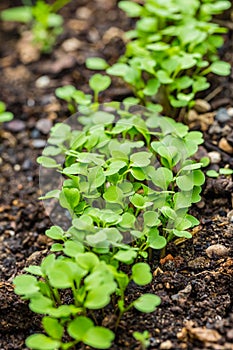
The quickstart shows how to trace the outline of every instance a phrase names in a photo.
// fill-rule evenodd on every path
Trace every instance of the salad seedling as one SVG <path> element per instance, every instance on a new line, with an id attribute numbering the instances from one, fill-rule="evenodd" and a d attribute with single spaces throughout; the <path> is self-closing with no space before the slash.
<path id="1" fill-rule="evenodd" d="M 111 270 L 105 262 L 99 260 L 97 256 L 89 252 L 84 253 L 84 247 L 80 244 L 75 243 L 71 246 L 67 240 L 64 249 L 66 256 L 57 258 L 52 254 L 45 258 L 40 266 L 30 266 L 25 269 L 30 275 L 23 275 L 16 277 L 14 281 L 15 286 L 15 292 L 24 298 L 30 300 L 30 307 L 33 312 L 48 315 L 43 318 L 42 324 L 47 335 L 39 334 L 35 334 L 27 338 L 26 345 L 33 349 L 70 349 L 76 344 L 81 342 L 90 346 L 102 349 L 109 348 L 114 337 L 113 332 L 105 328 L 94 324 L 92 320 L 86 316 L 87 310 L 103 309 L 110 301 L 110 296 L 115 292 L 117 285 Z M 67 304 L 63 299 L 62 293 L 65 289 L 72 294 L 73 303 Z M 69 342 L 64 343 L 62 339 L 65 330 L 71 338 Z M 56 228 L 50 233 L 58 237 L 59 229 Z M 33 276 L 35 274 L 39 279 Z"/>
<path id="2" fill-rule="evenodd" d="M 134 333 L 133 331 L 133 335 L 135 339 L 139 342 L 140 342 L 141 348 L 142 350 L 146 350 L 150 345 L 150 333 L 147 331 L 141 332 L 143 333 L 135 331 Z"/>
<path id="3" fill-rule="evenodd" d="M 132 266 L 132 274 L 130 278 L 126 274 L 121 271 L 115 273 L 115 277 L 118 283 L 119 289 L 118 293 L 120 297 L 118 301 L 119 314 L 118 319 L 116 323 L 116 329 L 122 316 L 122 315 L 133 307 L 142 312 L 149 313 L 153 312 L 156 308 L 161 302 L 160 298 L 156 295 L 147 293 L 148 294 L 143 294 L 137 299 L 131 303 L 127 307 L 125 304 L 125 292 L 131 280 L 136 284 L 142 286 L 147 284 L 152 281 L 152 276 L 149 265 L 145 263 L 137 263 Z"/>
<path id="4" fill-rule="evenodd" d="M 165 113 L 172 115 L 174 108 L 193 107 L 195 96 L 199 91 L 205 90 L 211 85 L 207 82 L 206 75 L 211 72 L 218 75 L 229 75 L 231 68 L 229 64 L 218 59 L 217 49 L 223 45 L 223 37 L 220 35 L 228 31 L 212 21 L 212 16 L 220 13 L 231 6 L 230 1 L 214 1 L 214 3 L 208 3 L 196 0 L 190 2 L 170 0 L 163 3 L 158 0 L 145 0 L 139 4 L 132 1 L 121 1 L 118 6 L 126 12 L 129 17 L 138 17 L 135 28 L 126 34 L 129 40 L 126 46 L 126 51 L 116 64 L 110 67 L 101 59 L 95 58 L 88 58 L 87 67 L 98 70 L 106 69 L 108 74 L 121 77 L 130 85 L 135 95 L 145 104 L 155 98 L 157 102 L 161 104 Z"/>
<path id="5" fill-rule="evenodd" d="M 151 294 L 145 294 L 133 302 L 127 307 L 125 307 L 124 293 L 131 279 L 138 285 L 145 285 L 151 282 L 152 278 L 149 265 L 142 263 L 135 264 L 132 269 L 132 275 L 130 280 L 126 274 L 118 270 L 116 266 L 107 264 L 99 259 L 96 255 L 90 252 L 84 252 L 84 247 L 78 242 L 67 240 L 64 245 L 64 255 L 57 258 L 52 254 L 46 257 L 40 266 L 30 266 L 25 269 L 29 274 L 18 276 L 14 279 L 15 288 L 15 292 L 20 295 L 25 299 L 30 299 L 30 309 L 36 313 L 45 314 L 43 318 L 42 323 L 44 330 L 47 335 L 41 334 L 35 334 L 28 337 L 25 344 L 32 349 L 69 349 L 81 342 L 98 349 L 106 349 L 110 347 L 114 337 L 114 333 L 108 329 L 95 325 L 92 319 L 86 316 L 88 311 L 92 310 L 101 309 L 108 305 L 112 299 L 109 297 L 115 293 L 115 297 L 120 296 L 118 303 L 119 311 L 119 321 L 122 314 L 134 306 L 140 311 L 151 312 L 160 304 L 160 298 Z M 57 226 L 50 230 L 50 237 L 63 238 L 62 232 Z M 73 303 L 66 304 L 63 298 L 64 290 L 72 292 Z M 71 339 L 67 342 L 63 342 L 63 336 L 66 331 Z"/>
<path id="6" fill-rule="evenodd" d="M 90 88 L 93 92 L 94 96 L 92 100 L 92 96 L 84 93 L 80 90 L 75 89 L 75 87 L 71 85 L 65 85 L 67 86 L 57 88 L 55 92 L 56 96 L 61 99 L 65 100 L 68 104 L 68 109 L 72 114 L 78 111 L 78 105 L 80 109 L 88 107 L 94 109 L 98 109 L 98 105 L 99 105 L 98 101 L 99 93 L 107 89 L 111 85 L 111 80 L 109 76 L 98 74 L 96 74 L 91 77 L 89 84 Z"/>
<path id="7" fill-rule="evenodd" d="M 208 177 L 217 178 L 222 175 L 227 176 L 229 176 L 233 174 L 233 169 L 227 168 L 220 168 L 219 171 L 213 170 L 207 170 L 206 174 Z"/>
<path id="8" fill-rule="evenodd" d="M 22 6 L 10 8 L 2 11 L 1 14 L 1 19 L 5 21 L 13 21 L 18 22 L 27 23 L 32 32 L 33 37 L 33 41 L 40 49 L 44 53 L 49 53 L 52 49 L 56 42 L 57 38 L 62 32 L 63 19 L 62 16 L 56 13 L 59 10 L 68 3 L 71 1 L 69 0 L 57 0 L 51 5 L 47 3 L 43 0 L 37 0 L 34 6 Z"/>
<path id="9" fill-rule="evenodd" d="M 45 195 L 44 199 L 53 197 L 58 198 L 62 207 L 68 209 L 72 218 L 75 231 L 81 231 L 79 236 L 82 243 L 89 245 L 95 250 L 109 251 L 110 247 L 115 247 L 125 241 L 125 235 L 131 241 L 136 240 L 140 253 L 144 253 L 148 248 L 161 249 L 175 236 L 190 238 L 191 234 L 186 230 L 199 222 L 187 213 L 190 206 L 200 200 L 201 186 L 204 182 L 204 176 L 201 170 L 202 164 L 194 162 L 191 158 L 195 153 L 202 142 L 202 135 L 198 132 L 188 132 L 188 128 L 184 125 L 166 117 L 162 118 L 152 111 L 144 110 L 139 114 L 131 112 L 126 103 L 116 110 L 112 107 L 107 113 L 108 105 L 102 110 L 93 111 L 86 108 L 85 113 L 78 116 L 79 123 L 83 125 L 83 130 L 72 130 L 68 125 L 58 124 L 52 129 L 48 147 L 44 151 L 44 155 L 38 158 L 38 162 L 46 167 L 56 167 L 66 179 L 63 183 L 62 189 Z M 62 154 L 64 158 L 63 167 L 56 160 L 57 154 Z M 120 255 L 136 254 L 131 251 Z"/>
<path id="10" fill-rule="evenodd" d="M 4 102 L 0 101 L 0 124 L 6 122 L 10 121 L 12 120 L 14 116 L 13 113 L 6 111 L 6 106 Z"/>

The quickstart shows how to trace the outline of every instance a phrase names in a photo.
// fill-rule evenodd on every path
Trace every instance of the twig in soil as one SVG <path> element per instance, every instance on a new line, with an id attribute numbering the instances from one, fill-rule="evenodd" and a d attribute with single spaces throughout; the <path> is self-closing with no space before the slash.
<path id="1" fill-rule="evenodd" d="M 218 87 L 209 93 L 205 98 L 205 99 L 207 102 L 211 100 L 217 96 L 222 90 L 223 88 L 220 86 Z"/>

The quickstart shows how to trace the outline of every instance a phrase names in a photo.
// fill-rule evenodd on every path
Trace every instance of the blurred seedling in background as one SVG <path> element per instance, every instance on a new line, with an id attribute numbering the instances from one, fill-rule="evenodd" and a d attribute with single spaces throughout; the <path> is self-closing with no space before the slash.
<path id="1" fill-rule="evenodd" d="M 12 112 L 6 111 L 6 106 L 4 102 L 0 101 L 0 124 L 6 122 L 8 122 L 12 120 L 14 116 Z"/>
<path id="2" fill-rule="evenodd" d="M 24 6 L 14 7 L 3 10 L 0 15 L 1 16 L 1 20 L 19 22 L 27 25 L 32 34 L 32 40 L 35 45 L 39 48 L 41 52 L 46 53 L 50 53 L 56 43 L 58 37 L 63 31 L 63 20 L 62 16 L 57 13 L 60 9 L 72 0 L 56 0 L 53 4 L 49 4 L 42 0 L 37 0 L 34 6 L 31 0 L 23 1 Z"/>

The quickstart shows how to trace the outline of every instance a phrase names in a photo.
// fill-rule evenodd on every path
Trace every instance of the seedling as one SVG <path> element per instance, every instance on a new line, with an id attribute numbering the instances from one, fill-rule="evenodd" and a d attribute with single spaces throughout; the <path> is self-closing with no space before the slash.
<path id="1" fill-rule="evenodd" d="M 44 259 L 41 266 L 30 266 L 25 270 L 29 273 L 38 276 L 39 279 L 31 275 L 22 275 L 15 278 L 14 283 L 16 285 L 15 292 L 20 295 L 25 299 L 30 299 L 30 309 L 37 313 L 49 315 L 44 317 L 42 322 L 44 330 L 49 335 L 35 334 L 29 337 L 26 342 L 27 346 L 33 349 L 70 349 L 76 344 L 81 342 L 88 345 L 96 348 L 105 349 L 109 348 L 114 337 L 113 332 L 105 328 L 94 324 L 92 320 L 86 316 L 87 310 L 103 309 L 110 301 L 110 297 L 115 291 L 117 286 L 112 273 L 108 266 L 95 255 L 88 252 L 84 253 L 84 247 L 80 244 L 73 242 L 67 241 L 64 248 L 66 255 L 56 259 L 53 254 Z M 68 304 L 63 300 L 62 293 L 65 289 L 72 294 L 73 302 Z M 70 335 L 70 341 L 65 343 L 61 340 L 65 331 Z"/>
<path id="2" fill-rule="evenodd" d="M 110 67 L 101 58 L 88 58 L 87 67 L 97 70 L 107 70 L 108 74 L 121 77 L 130 85 L 135 95 L 145 104 L 155 98 L 157 102 L 161 104 L 165 113 L 172 115 L 174 108 L 192 107 L 197 92 L 205 90 L 210 86 L 205 76 L 211 72 L 218 75 L 229 75 L 231 68 L 229 64 L 218 59 L 217 49 L 223 45 L 223 38 L 221 34 L 226 32 L 226 28 L 220 27 L 215 23 L 211 22 L 213 15 L 218 14 L 232 6 L 230 1 L 216 1 L 212 4 L 200 1 L 193 1 L 189 2 L 170 0 L 163 3 L 158 0 L 145 0 L 140 4 L 130 1 L 121 1 L 118 6 L 126 12 L 129 17 L 139 17 L 136 23 L 135 29 L 128 32 L 127 37 L 129 41 L 126 46 L 126 51 L 116 64 Z"/>
<path id="3" fill-rule="evenodd" d="M 39 48 L 43 53 L 49 53 L 52 49 L 56 42 L 57 38 L 63 31 L 62 24 L 63 26 L 63 20 L 62 16 L 56 13 L 59 10 L 71 0 L 56 0 L 53 5 L 48 4 L 43 0 L 37 0 L 35 6 L 29 6 L 15 7 L 4 10 L 1 13 L 1 19 L 5 21 L 12 21 L 24 23 L 28 24 L 28 25 L 32 32 L 33 36 L 33 41 Z"/>
<path id="4" fill-rule="evenodd" d="M 98 104 L 99 93 L 107 89 L 111 85 L 111 80 L 109 76 L 98 74 L 96 74 L 91 77 L 89 84 L 90 88 L 93 92 L 94 97 L 88 94 L 85 94 L 83 91 L 75 89 L 75 87 L 71 85 L 65 85 L 67 86 L 57 88 L 55 92 L 56 96 L 61 99 L 65 100 L 68 104 L 68 109 L 72 114 L 78 111 L 78 107 L 81 108 L 85 108 L 89 107 L 93 109 L 98 109 L 99 102 Z"/>
<path id="5" fill-rule="evenodd" d="M 206 173 L 206 174 L 208 177 L 217 178 L 222 175 L 227 176 L 231 176 L 233 173 L 233 169 L 227 168 L 220 168 L 219 171 L 212 170 L 208 170 Z"/>
<path id="6" fill-rule="evenodd" d="M 12 120 L 14 116 L 13 113 L 6 111 L 6 106 L 4 102 L 0 101 L 0 124 L 4 122 L 7 122 Z"/>
<path id="7" fill-rule="evenodd" d="M 142 350 L 146 350 L 150 345 L 150 333 L 147 331 L 145 331 L 141 333 L 136 331 L 136 332 L 133 333 L 134 338 L 139 342 L 140 342 L 141 346 L 141 348 Z"/>
<path id="8" fill-rule="evenodd" d="M 108 329 L 95 325 L 92 319 L 86 316 L 88 310 L 102 309 L 110 303 L 112 294 L 121 295 L 118 302 L 119 310 L 119 314 L 118 323 L 122 314 L 134 306 L 134 307 L 143 312 L 152 312 L 160 303 L 160 298 L 151 294 L 146 294 L 142 295 L 128 306 L 125 308 L 124 293 L 131 279 L 138 285 L 145 285 L 151 282 L 152 278 L 149 265 L 142 263 L 135 264 L 132 269 L 132 275 L 130 280 L 126 274 L 120 271 L 114 265 L 109 265 L 102 261 L 94 254 L 90 252 L 84 252 L 84 246 L 75 241 L 67 240 L 64 245 L 64 255 L 57 259 L 53 254 L 46 257 L 40 266 L 30 266 L 24 270 L 31 274 L 18 276 L 14 280 L 15 288 L 15 292 L 20 295 L 25 299 L 30 299 L 30 309 L 37 313 L 49 315 L 42 318 L 42 325 L 47 335 L 41 334 L 35 334 L 27 338 L 26 345 L 31 348 L 40 350 L 47 349 L 69 349 L 81 342 L 98 349 L 109 349 L 114 338 L 114 333 Z M 66 304 L 63 300 L 62 293 L 65 290 L 72 292 L 73 303 Z M 57 227 L 53 227 L 50 231 L 50 236 L 62 238 L 61 230 Z M 63 342 L 62 338 L 65 332 L 72 338 L 67 342 Z M 38 276 L 38 279 L 32 275 Z"/>
<path id="9" fill-rule="evenodd" d="M 122 107 L 117 110 L 111 106 L 111 112 L 104 110 L 91 111 L 86 108 L 85 113 L 78 117 L 79 123 L 84 125 L 83 130 L 72 130 L 68 125 L 58 124 L 52 129 L 48 147 L 43 151 L 44 155 L 38 159 L 39 163 L 46 167 L 55 167 L 68 179 L 63 182 L 63 189 L 44 195 L 44 199 L 53 197 L 58 198 L 62 207 L 69 210 L 76 231 L 80 231 L 80 240 L 97 250 L 109 251 L 110 247 L 123 243 L 127 234 L 131 241 L 137 241 L 140 254 L 144 252 L 150 247 L 156 249 L 162 249 L 174 236 L 190 238 L 191 234 L 186 230 L 199 222 L 187 213 L 189 207 L 200 200 L 201 186 L 204 182 L 204 176 L 201 170 L 202 163 L 196 163 L 190 158 L 197 151 L 198 145 L 202 143 L 202 135 L 198 132 L 188 132 L 188 128 L 180 123 L 176 123 L 170 118 L 161 118 L 155 113 L 148 110 L 139 115 L 131 112 L 126 100 Z M 63 154 L 64 160 L 63 168 L 56 160 L 57 154 Z M 109 240 L 108 236 L 114 227 L 115 233 L 115 239 Z"/>

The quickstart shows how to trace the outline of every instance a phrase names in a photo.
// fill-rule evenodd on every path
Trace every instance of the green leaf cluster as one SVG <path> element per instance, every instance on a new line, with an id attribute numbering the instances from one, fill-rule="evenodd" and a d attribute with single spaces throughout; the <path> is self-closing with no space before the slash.
<path id="1" fill-rule="evenodd" d="M 186 126 L 167 117 L 159 117 L 157 113 L 146 109 L 139 114 L 131 111 L 126 102 L 118 105 L 118 109 L 111 108 L 111 112 L 107 112 L 108 106 L 98 110 L 86 109 L 85 114 L 79 114 L 77 123 L 83 124 L 83 130 L 73 130 L 68 125 L 58 124 L 52 129 L 48 144 L 38 161 L 44 166 L 57 168 L 63 175 L 65 179 L 61 190 L 50 192 L 42 198 L 59 198 L 60 205 L 68 210 L 73 219 L 73 230 L 79 232 L 79 241 L 93 247 L 95 252 L 108 253 L 112 248 L 123 244 L 125 236 L 129 235 L 131 242 L 136 240 L 139 251 L 149 248 L 162 249 L 174 236 L 185 237 L 192 237 L 186 230 L 198 223 L 188 213 L 189 207 L 200 200 L 201 187 L 205 179 L 201 170 L 202 164 L 191 159 L 203 141 L 201 133 L 195 131 L 189 132 Z M 59 154 L 65 158 L 63 168 L 56 160 Z"/>
<path id="2" fill-rule="evenodd" d="M 77 242 L 69 240 L 61 228 L 53 226 L 47 233 L 49 237 L 64 241 L 63 250 L 64 254 L 57 257 L 53 254 L 48 255 L 42 262 L 40 266 L 32 265 L 25 269 L 28 273 L 14 278 L 15 292 L 23 298 L 30 301 L 29 306 L 32 311 L 43 315 L 42 323 L 45 334 L 40 333 L 29 336 L 26 341 L 26 345 L 32 349 L 69 349 L 80 343 L 88 345 L 98 349 L 109 349 L 115 336 L 112 331 L 95 323 L 87 314 L 92 310 L 102 309 L 110 303 L 113 295 L 118 298 L 119 310 L 119 320 L 123 313 L 133 307 L 143 312 L 152 312 L 160 303 L 160 298 L 152 294 L 145 294 L 125 307 L 124 293 L 130 281 L 142 286 L 151 282 L 152 278 L 149 265 L 145 263 L 138 263 L 133 266 L 131 277 L 118 269 L 118 264 L 114 264 L 114 260 L 109 264 L 92 252 L 85 251 L 84 246 Z M 71 302 L 65 304 L 64 297 L 64 290 L 69 297 Z M 62 339 L 66 333 L 70 337 L 67 342 Z"/>
<path id="3" fill-rule="evenodd" d="M 230 1 L 206 1 L 194 0 L 190 1 L 180 0 L 170 0 L 163 2 L 159 0 L 143 0 L 140 4 L 133 1 L 120 1 L 119 6 L 128 16 L 137 18 L 135 28 L 126 34 L 128 41 L 125 54 L 114 65 L 109 67 L 103 60 L 95 57 L 88 59 L 87 66 L 92 69 L 106 70 L 108 74 L 121 77 L 130 86 L 137 97 L 145 103 L 149 103 L 152 98 L 156 97 L 157 102 L 161 104 L 166 114 L 171 112 L 171 108 L 192 107 L 197 93 L 207 89 L 210 85 L 205 76 L 211 72 L 218 75 L 229 75 L 231 68 L 228 63 L 219 60 L 217 51 L 223 44 L 222 34 L 227 32 L 226 28 L 220 26 L 212 20 L 213 15 L 220 14 L 231 6 Z"/>
<path id="4" fill-rule="evenodd" d="M 23 6 L 13 7 L 2 11 L 0 16 L 1 20 L 8 21 L 12 21 L 24 23 L 28 24 L 33 36 L 33 43 L 44 53 L 50 53 L 52 49 L 56 42 L 58 36 L 62 33 L 63 29 L 63 20 L 62 16 L 56 13 L 59 10 L 64 6 L 72 0 L 57 0 L 51 5 L 43 0 L 36 0 L 35 5 L 29 6 Z"/>

